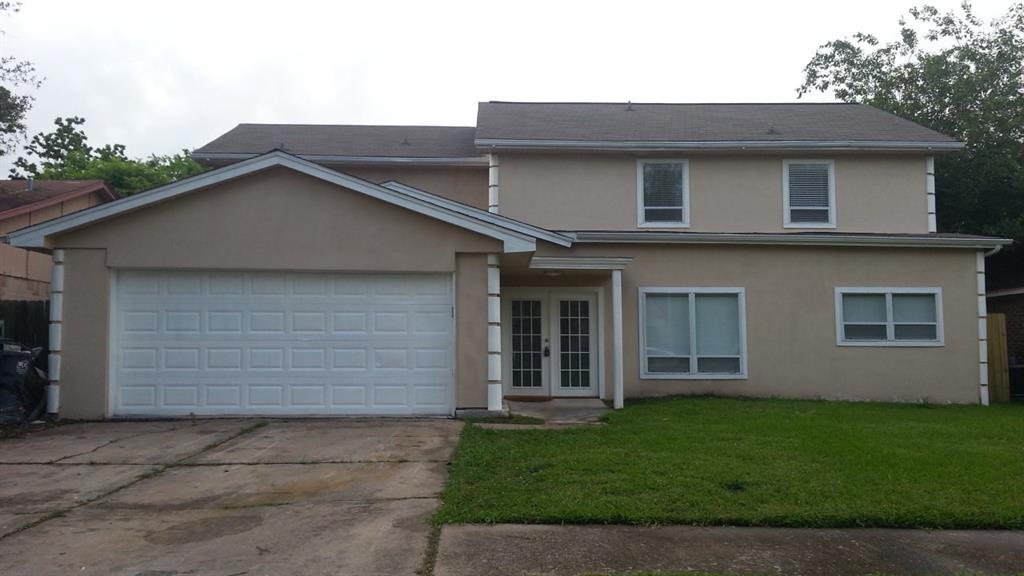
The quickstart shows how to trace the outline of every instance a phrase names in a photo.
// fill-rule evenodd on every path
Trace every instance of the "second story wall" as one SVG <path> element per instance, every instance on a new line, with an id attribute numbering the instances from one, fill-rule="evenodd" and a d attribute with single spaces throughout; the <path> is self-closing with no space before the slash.
<path id="1" fill-rule="evenodd" d="M 638 159 L 687 159 L 689 192 L 689 226 L 677 229 L 698 232 L 802 232 L 804 228 L 788 228 L 784 225 L 783 168 L 785 160 L 817 159 L 834 161 L 835 227 L 816 231 L 888 233 L 928 233 L 925 156 L 917 155 L 703 155 L 675 156 L 662 154 L 647 156 L 599 154 L 532 154 L 506 153 L 500 155 L 500 211 L 503 215 L 553 230 L 630 230 L 647 229 L 638 225 Z"/>
<path id="2" fill-rule="evenodd" d="M 487 209 L 487 167 L 435 167 L 389 166 L 359 167 L 352 166 L 335 168 L 340 171 L 378 184 L 392 180 L 467 204 L 483 209 Z"/>

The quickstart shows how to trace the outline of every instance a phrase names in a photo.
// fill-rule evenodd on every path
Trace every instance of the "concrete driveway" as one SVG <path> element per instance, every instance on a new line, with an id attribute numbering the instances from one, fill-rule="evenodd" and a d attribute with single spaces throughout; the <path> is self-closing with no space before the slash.
<path id="1" fill-rule="evenodd" d="M 84 423 L 62 426 L 18 439 L 0 440 L 0 575 L 111 574 L 135 576 L 301 574 L 413 575 L 421 568 L 431 535 L 430 516 L 436 508 L 461 424 L 445 420 L 220 420 Z"/>

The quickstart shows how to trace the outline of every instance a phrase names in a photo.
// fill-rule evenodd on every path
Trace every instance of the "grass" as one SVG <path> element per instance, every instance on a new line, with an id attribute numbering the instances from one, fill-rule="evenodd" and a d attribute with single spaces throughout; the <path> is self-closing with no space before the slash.
<path id="1" fill-rule="evenodd" d="M 559 430 L 496 430 L 465 426 L 436 522 L 474 522 L 677 524 L 815 527 L 1024 528 L 1024 405 L 952 406 L 688 397 L 635 402 L 607 417 L 607 426 Z"/>

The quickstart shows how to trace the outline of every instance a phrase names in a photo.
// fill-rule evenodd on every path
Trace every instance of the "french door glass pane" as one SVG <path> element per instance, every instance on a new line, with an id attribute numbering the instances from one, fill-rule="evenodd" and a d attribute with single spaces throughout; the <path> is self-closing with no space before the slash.
<path id="1" fill-rule="evenodd" d="M 738 295 L 734 294 L 695 294 L 697 351 L 698 356 L 738 356 L 740 352 L 739 317 Z M 698 371 L 705 372 L 700 367 L 700 362 L 698 362 Z"/>
<path id="2" fill-rule="evenodd" d="M 591 335 L 590 330 L 590 302 L 586 300 L 574 300 L 564 299 L 559 301 L 560 348 L 559 355 L 559 383 L 562 388 L 590 388 L 590 353 L 589 340 Z"/>
<path id="3" fill-rule="evenodd" d="M 511 325 L 512 387 L 539 388 L 543 386 L 542 351 L 542 300 L 511 300 Z"/>

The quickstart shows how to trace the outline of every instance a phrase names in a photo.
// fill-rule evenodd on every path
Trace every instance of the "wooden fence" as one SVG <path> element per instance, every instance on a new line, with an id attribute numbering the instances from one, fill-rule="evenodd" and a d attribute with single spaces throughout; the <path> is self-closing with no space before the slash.
<path id="1" fill-rule="evenodd" d="M 3 337 L 27 346 L 48 348 L 49 301 L 0 301 L 0 320 L 3 324 Z"/>
<path id="2" fill-rule="evenodd" d="M 1005 314 L 995 313 L 989 313 L 987 323 L 988 372 L 990 399 L 993 402 L 1010 402 L 1010 385 L 1008 359 L 1006 321 Z"/>

